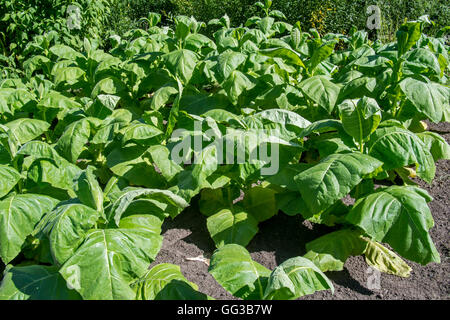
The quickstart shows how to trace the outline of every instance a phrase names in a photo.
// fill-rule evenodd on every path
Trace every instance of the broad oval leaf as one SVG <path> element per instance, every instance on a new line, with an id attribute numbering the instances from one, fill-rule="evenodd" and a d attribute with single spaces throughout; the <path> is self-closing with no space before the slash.
<path id="1" fill-rule="evenodd" d="M 181 272 L 179 266 L 167 263 L 163 263 L 155 266 L 151 269 L 140 279 L 134 284 L 138 300 L 206 300 L 207 296 L 197 291 L 198 289 L 197 285 L 188 281 Z"/>
<path id="2" fill-rule="evenodd" d="M 217 77 L 219 82 L 223 82 L 224 80 L 229 78 L 233 71 L 234 71 L 242 64 L 246 61 L 246 55 L 242 53 L 228 50 L 220 54 L 217 58 L 217 64 L 214 68 Z"/>
<path id="3" fill-rule="evenodd" d="M 90 134 L 90 124 L 88 120 L 84 118 L 73 123 L 67 127 L 63 134 L 59 139 L 55 147 L 56 150 L 67 160 L 72 163 L 76 162 L 83 149 L 88 141 Z"/>
<path id="4" fill-rule="evenodd" d="M 450 90 L 449 88 L 437 83 L 431 82 L 425 82 L 412 78 L 406 78 L 399 84 L 401 89 L 408 99 L 416 108 L 418 112 L 422 113 L 435 123 L 441 122 L 443 118 L 444 110 L 449 109 Z"/>
<path id="5" fill-rule="evenodd" d="M 294 179 L 305 202 L 311 212 L 315 214 L 321 212 L 346 195 L 357 185 L 362 181 L 363 177 L 372 173 L 383 164 L 373 157 L 359 153 L 346 153 L 344 154 L 334 154 L 324 159 L 319 163 L 295 176 Z"/>
<path id="6" fill-rule="evenodd" d="M 130 283 L 144 275 L 149 265 L 155 258 L 162 244 L 162 237 L 151 232 L 140 229 L 105 229 L 101 230 L 93 230 L 87 234 L 86 239 L 74 254 L 62 267 L 59 271 L 70 286 L 79 292 L 83 299 L 90 300 L 135 299 L 136 293 L 130 288 Z"/>
<path id="7" fill-rule="evenodd" d="M 58 272 L 58 268 L 54 266 L 32 265 L 27 266 L 7 266 L 0 288 L 0 300 L 79 300 L 81 298 L 77 292 L 68 288 L 66 282 Z"/>
<path id="8" fill-rule="evenodd" d="M 1 183 L 0 188 L 0 198 L 1 198 L 7 195 L 15 186 L 21 178 L 21 176 L 19 172 L 13 168 L 9 166 L 5 165 L 0 165 L 0 179 Z"/>
<path id="9" fill-rule="evenodd" d="M 125 144 L 128 142 L 134 142 L 145 145 L 148 145 L 154 138 L 163 134 L 161 130 L 154 126 L 148 124 L 142 123 L 137 123 L 129 125 L 125 128 L 123 134 L 122 143 Z"/>
<path id="10" fill-rule="evenodd" d="M 228 96 L 228 97 L 233 104 L 237 104 L 238 100 L 242 93 L 254 87 L 255 85 L 245 74 L 235 69 L 230 75 L 223 83 L 222 85 Z"/>
<path id="11" fill-rule="evenodd" d="M 361 233 L 358 231 L 347 229 L 343 229 L 325 235 L 306 244 L 307 253 L 304 257 L 309 259 L 315 263 L 322 272 L 333 271 L 341 271 L 347 258 L 351 256 L 361 255 L 364 251 L 366 247 L 366 242 L 360 238 Z"/>
<path id="12" fill-rule="evenodd" d="M 429 50 L 422 48 L 417 48 L 407 53 L 404 57 L 405 61 L 402 66 L 402 70 L 404 74 L 412 74 L 412 75 L 420 73 L 430 73 L 435 75 L 440 76 L 441 72 L 441 68 L 437 57 Z"/>
<path id="13" fill-rule="evenodd" d="M 430 228 L 434 225 L 434 221 L 427 203 L 431 198 L 425 191 L 414 187 L 404 186 L 391 186 L 393 187 L 379 189 L 374 193 L 358 200 L 346 218 L 347 221 L 361 228 L 375 241 L 388 243 L 395 251 L 405 258 L 425 265 L 430 262 L 440 262 L 440 257 L 428 232 Z"/>
<path id="14" fill-rule="evenodd" d="M 300 83 L 299 87 L 306 96 L 314 102 L 323 108 L 329 113 L 333 111 L 340 92 L 340 87 L 332 82 L 325 76 L 314 76 Z"/>
<path id="15" fill-rule="evenodd" d="M 208 270 L 219 284 L 236 297 L 244 299 L 262 299 L 264 295 L 267 279 L 271 271 L 253 260 L 248 252 L 244 247 L 234 244 L 229 244 L 217 249 L 212 256 L 210 262 L 210 266 Z"/>
<path id="16" fill-rule="evenodd" d="M 426 147 L 432 155 L 435 161 L 442 159 L 450 160 L 450 146 L 443 137 L 436 133 L 430 131 L 426 131 L 421 133 L 416 134 L 422 141 Z"/>
<path id="17" fill-rule="evenodd" d="M 64 263 L 67 259 L 71 257 L 78 247 L 83 241 L 86 234 L 94 226 L 100 215 L 100 213 L 93 209 L 79 203 L 71 203 L 59 206 L 50 213 L 45 216 L 36 228 L 38 232 L 42 231 L 49 239 L 52 256 L 55 262 L 60 265 Z"/>
<path id="18" fill-rule="evenodd" d="M 192 76 L 194 70 L 197 63 L 198 59 L 197 55 L 192 51 L 185 49 L 181 49 L 179 50 L 173 51 L 162 56 L 162 58 L 168 70 L 175 76 L 181 79 L 184 84 L 188 83 Z"/>
<path id="19" fill-rule="evenodd" d="M 227 244 L 238 244 L 245 247 L 258 232 L 258 221 L 251 215 L 246 212 L 234 207 L 234 211 L 227 209 L 223 209 L 211 216 L 207 220 L 207 227 L 209 232 L 217 247 L 219 248 Z"/>
<path id="20" fill-rule="evenodd" d="M 120 80 L 115 77 L 110 76 L 112 77 L 105 78 L 97 82 L 97 83 L 92 90 L 91 95 L 93 99 L 97 97 L 102 94 L 113 95 L 114 95 L 122 97 L 126 96 L 128 89 L 126 85 Z"/>
<path id="21" fill-rule="evenodd" d="M 104 211 L 103 210 L 103 202 L 104 198 L 103 196 L 103 192 L 98 182 L 94 173 L 94 168 L 88 165 L 88 168 L 79 175 L 74 182 L 74 190 L 78 198 L 81 202 L 87 206 L 92 208 L 100 212 Z"/>
<path id="22" fill-rule="evenodd" d="M 260 54 L 271 57 L 277 57 L 281 58 L 285 60 L 289 63 L 306 69 L 306 68 L 299 54 L 293 50 L 288 48 L 271 48 L 269 49 L 264 49 L 259 51 L 259 55 Z"/>
<path id="23" fill-rule="evenodd" d="M 86 73 L 81 68 L 75 67 L 66 67 L 57 71 L 54 78 L 54 82 L 56 86 L 60 85 L 61 83 L 65 82 L 70 85 L 76 84 L 78 82 L 84 77 Z"/>
<path id="24" fill-rule="evenodd" d="M 145 196 L 149 199 L 153 199 L 161 202 L 167 205 L 166 212 L 173 217 L 177 215 L 185 208 L 189 205 L 184 199 L 179 196 L 168 190 L 150 189 L 135 189 L 127 190 L 115 201 L 110 209 L 110 218 L 113 218 L 116 224 L 118 226 L 122 215 L 128 207 L 133 200 L 141 196 Z"/>
<path id="25" fill-rule="evenodd" d="M 372 134 L 368 143 L 368 154 L 384 162 L 383 169 L 388 170 L 399 168 L 413 164 L 415 164 L 418 176 L 430 183 L 434 177 L 436 169 L 432 155 L 427 149 L 422 141 L 413 133 L 405 129 L 394 127 L 386 127 L 378 129 Z"/>
<path id="26" fill-rule="evenodd" d="M 362 99 L 356 100 L 345 100 L 339 105 L 339 109 L 342 123 L 345 131 L 361 144 L 372 133 L 376 130 L 381 120 L 381 111 L 375 99 L 364 97 Z"/>
<path id="27" fill-rule="evenodd" d="M 246 192 L 243 200 L 243 204 L 246 211 L 252 215 L 258 222 L 262 222 L 269 219 L 278 213 L 275 197 L 276 192 L 272 189 L 259 186 L 250 189 Z"/>
<path id="28" fill-rule="evenodd" d="M 63 60 L 75 60 L 79 58 L 84 59 L 85 59 L 85 57 L 74 49 L 68 46 L 59 44 L 58 45 L 52 46 L 49 50 L 49 51 L 60 59 Z"/>
<path id="29" fill-rule="evenodd" d="M 6 265 L 19 254 L 27 236 L 33 232 L 35 226 L 46 213 L 50 212 L 59 201 L 47 196 L 32 194 L 22 194 L 18 195 L 12 195 L 0 202 L 0 257 Z"/>
<path id="30" fill-rule="evenodd" d="M 334 288 L 332 283 L 316 265 L 308 259 L 303 257 L 296 257 L 285 261 L 276 268 L 273 271 L 270 275 L 264 295 L 264 299 L 271 300 L 287 300 L 296 299 L 305 295 L 311 294 L 317 291 L 331 289 L 334 293 Z"/>
<path id="31" fill-rule="evenodd" d="M 13 135 L 16 140 L 21 144 L 24 144 L 29 141 L 34 139 L 42 134 L 47 131 L 50 126 L 50 124 L 44 121 L 35 119 L 22 118 L 10 122 L 4 125 L 9 128 L 9 133 Z"/>

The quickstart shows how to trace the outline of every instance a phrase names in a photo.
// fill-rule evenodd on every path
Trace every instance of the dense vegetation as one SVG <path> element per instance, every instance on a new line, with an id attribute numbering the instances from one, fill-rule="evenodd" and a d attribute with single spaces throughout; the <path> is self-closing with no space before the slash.
<path id="1" fill-rule="evenodd" d="M 377 0 L 278 0 L 273 2 L 272 9 L 281 11 L 286 14 L 286 21 L 292 24 L 300 21 L 304 29 L 315 28 L 322 34 L 329 32 L 348 33 L 353 26 L 359 29 L 364 29 L 369 15 L 364 10 L 371 5 L 376 5 L 380 7 L 383 23 L 382 28 L 376 32 L 370 32 L 372 37 L 393 38 L 397 29 L 403 24 L 405 19 L 416 19 L 427 13 L 436 24 L 434 27 L 430 26 L 428 31 L 432 33 L 447 25 L 450 18 L 450 0 L 387 0 L 383 1 Z M 142 13 L 151 11 L 163 13 L 163 19 L 172 16 L 181 15 L 194 16 L 197 20 L 208 21 L 213 18 L 219 18 L 227 13 L 233 25 L 245 24 L 246 20 L 259 12 L 254 5 L 255 0 L 138 0 L 129 1 L 123 0 L 118 2 L 116 14 L 129 22 L 137 21 L 142 17 Z"/>
<path id="2" fill-rule="evenodd" d="M 437 159 L 450 159 L 450 147 L 441 136 L 428 130 L 424 120 L 436 123 L 450 120 L 448 76 L 449 52 L 444 30 L 431 37 L 422 32 L 430 23 L 427 16 L 400 25 L 393 42 L 370 41 L 366 31 L 353 29 L 347 34 L 331 33 L 322 36 L 316 29 L 302 30 L 301 25 L 284 22 L 284 15 L 268 2 L 256 4 L 255 13 L 243 26 L 233 27 L 227 15 L 204 23 L 188 16 L 176 16 L 171 26 L 161 26 L 161 14 L 149 13 L 140 28 L 106 38 L 70 30 L 45 25 L 33 39 L 24 38 L 29 26 L 23 22 L 1 31 L 5 41 L 0 88 L 0 258 L 6 266 L 0 288 L 0 299 L 209 299 L 172 264 L 160 264 L 148 271 L 162 245 L 161 226 L 165 219 L 173 219 L 196 201 L 217 249 L 211 258 L 209 272 L 228 292 L 241 299 L 292 299 L 334 287 L 324 272 L 342 270 L 347 257 L 363 254 L 368 264 L 384 272 L 407 278 L 411 270 L 404 258 L 424 265 L 441 260 L 429 234 L 434 222 L 427 203 L 433 199 L 410 178 L 417 177 L 431 184 Z M 254 261 L 245 248 L 258 231 L 258 224 L 278 214 L 299 215 L 314 223 L 330 226 L 334 231 L 307 244 L 306 255 L 289 259 L 271 271 Z M 264 145 L 270 150 L 279 150 L 279 171 L 275 174 L 263 174 L 270 163 L 263 161 L 224 164 L 219 157 L 218 138 L 225 141 L 237 138 L 237 149 L 244 150 L 246 158 Z M 201 137 L 202 151 L 189 144 L 185 164 L 175 163 L 170 154 L 184 137 Z M 257 129 L 265 133 L 262 143 L 248 143 L 246 137 Z M 213 38 L 201 33 L 208 26 L 214 29 Z M 84 28 L 95 28 L 95 16 Z M 341 201 L 350 195 L 355 204 Z M 183 128 L 183 136 L 172 134 Z M 9 0 L 11 6 L 20 2 Z"/>

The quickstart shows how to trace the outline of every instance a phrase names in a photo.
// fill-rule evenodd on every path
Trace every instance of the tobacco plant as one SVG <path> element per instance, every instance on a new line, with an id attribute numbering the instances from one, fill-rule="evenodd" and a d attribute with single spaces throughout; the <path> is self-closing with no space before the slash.
<path id="1" fill-rule="evenodd" d="M 241 299 L 292 299 L 334 287 L 324 272 L 341 270 L 349 256 L 364 255 L 368 264 L 386 273 L 407 277 L 412 270 L 404 259 L 426 265 L 441 259 L 429 234 L 434 222 L 428 204 L 432 196 L 417 186 L 416 178 L 431 183 L 436 173 L 435 161 L 450 158 L 450 147 L 441 135 L 427 130 L 425 120 L 436 123 L 449 121 L 448 48 L 443 33 L 433 38 L 422 33 L 428 17 L 404 23 L 397 32 L 397 40 L 391 43 L 371 42 L 365 31 L 325 35 L 283 22 L 284 14 L 270 10 L 271 2 L 257 4 L 264 14 L 250 18 L 245 25 L 233 28 L 227 15 L 207 23 L 216 28 L 212 39 L 202 33 L 207 24 L 185 16 L 176 17 L 172 26 L 160 26 L 161 15 L 150 13 L 144 27 L 105 39 L 111 49 L 105 51 L 98 40 L 87 38 L 70 47 L 54 32 L 39 34 L 22 50 L 23 63 L 2 71 L 0 90 L 0 258 L 6 266 L 0 288 L 1 299 L 210 299 L 182 275 L 178 266 L 162 263 L 149 270 L 162 245 L 161 227 L 165 219 L 174 219 L 195 201 L 216 247 L 208 270 L 227 291 Z M 252 260 L 245 247 L 259 231 L 258 225 L 278 214 L 285 214 L 333 227 L 333 231 L 306 244 L 306 255 L 286 260 L 272 271 Z M 279 150 L 279 168 L 276 174 L 267 175 L 261 170 L 271 165 L 265 161 L 225 162 L 218 158 L 217 137 L 226 141 L 236 136 L 244 137 L 255 130 L 267 132 L 262 143 Z M 170 156 L 181 140 L 187 137 L 201 136 L 202 152 L 188 144 L 186 158 L 196 162 L 177 163 Z M 262 145 L 246 144 L 243 137 L 237 144 L 248 156 Z M 352 197 L 354 205 L 341 200 Z M 173 134 L 183 128 L 183 136 Z"/>

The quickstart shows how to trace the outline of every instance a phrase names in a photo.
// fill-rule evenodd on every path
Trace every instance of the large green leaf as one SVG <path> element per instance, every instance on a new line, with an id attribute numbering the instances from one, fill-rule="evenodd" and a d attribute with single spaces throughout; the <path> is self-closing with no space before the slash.
<path id="1" fill-rule="evenodd" d="M 232 210 L 228 209 L 223 209 L 211 216 L 207 220 L 207 227 L 209 232 L 217 247 L 219 248 L 227 244 L 238 244 L 245 247 L 258 232 L 258 221 L 251 215 L 237 207 Z"/>
<path id="2" fill-rule="evenodd" d="M 444 111 L 449 108 L 450 91 L 449 88 L 437 83 L 421 81 L 413 78 L 407 78 L 400 82 L 400 87 L 403 92 L 411 103 L 414 105 L 418 112 L 422 113 L 435 123 L 442 121 Z"/>
<path id="3" fill-rule="evenodd" d="M 217 249 L 211 257 L 209 271 L 218 283 L 223 286 L 226 290 L 235 296 L 244 299 L 263 299 L 267 279 L 271 271 L 264 267 L 253 260 L 248 252 L 244 247 L 234 244 L 229 244 Z"/>
<path id="4" fill-rule="evenodd" d="M 325 76 L 314 76 L 301 82 L 299 87 L 306 96 L 313 101 L 330 113 L 332 112 L 334 108 L 339 95 L 340 89 L 337 85 L 333 83 Z"/>
<path id="5" fill-rule="evenodd" d="M 432 155 L 435 161 L 442 159 L 450 160 L 450 146 L 443 137 L 436 133 L 429 131 L 424 132 L 416 134 L 423 142 Z"/>
<path id="6" fill-rule="evenodd" d="M 265 122 L 269 122 L 272 126 L 269 126 L 270 129 L 275 124 L 279 124 L 280 131 L 285 130 L 292 131 L 296 133 L 304 132 L 302 131 L 312 124 L 309 121 L 296 113 L 291 111 L 279 109 L 268 109 L 253 115 L 248 118 L 255 119 L 261 119 Z"/>
<path id="7" fill-rule="evenodd" d="M 162 236 L 142 229 L 106 229 L 102 230 L 93 230 L 87 234 L 86 239 L 74 254 L 61 268 L 60 272 L 70 286 L 79 292 L 84 300 L 135 299 L 136 293 L 129 287 L 133 281 L 143 276 L 147 270 L 149 265 L 155 258 L 162 244 Z"/>
<path id="8" fill-rule="evenodd" d="M 64 263 L 67 259 L 71 257 L 83 241 L 86 234 L 95 224 L 100 215 L 98 211 L 79 203 L 70 203 L 59 206 L 43 218 L 37 227 L 37 232 L 43 232 L 49 239 L 52 256 L 55 262 L 60 265 Z"/>
<path id="9" fill-rule="evenodd" d="M 32 265 L 27 266 L 7 266 L 0 288 L 0 300 L 78 300 L 81 298 L 76 291 L 69 289 L 65 281 L 58 272 L 58 268 L 54 266 Z"/>
<path id="10" fill-rule="evenodd" d="M 178 90 L 176 86 L 171 83 L 169 83 L 160 88 L 153 94 L 151 104 L 151 108 L 154 110 L 158 110 L 166 104 L 172 96 L 178 94 Z"/>
<path id="11" fill-rule="evenodd" d="M 100 212 L 104 211 L 103 210 L 103 202 L 104 198 L 103 196 L 103 192 L 98 182 L 94 173 L 94 167 L 88 166 L 88 168 L 79 175 L 74 183 L 74 190 L 79 200 L 84 204 Z"/>
<path id="12" fill-rule="evenodd" d="M 149 148 L 148 151 L 150 154 L 153 161 L 161 172 L 163 176 L 167 181 L 171 181 L 175 176 L 183 170 L 181 166 L 171 159 L 170 158 L 170 153 L 167 147 L 162 145 L 154 145 Z"/>
<path id="13" fill-rule="evenodd" d="M 295 65 L 299 67 L 306 68 L 304 64 L 300 55 L 295 51 L 291 49 L 287 48 L 272 48 L 268 49 L 264 49 L 259 51 L 259 55 L 260 54 L 271 57 L 276 57 L 281 58 L 285 60 L 289 63 Z"/>
<path id="14" fill-rule="evenodd" d="M 346 100 L 339 105 L 341 120 L 345 131 L 355 139 L 360 144 L 372 133 L 376 130 L 381 120 L 381 111 L 376 101 L 377 100 L 365 97 L 358 100 Z"/>
<path id="15" fill-rule="evenodd" d="M 78 83 L 81 79 L 85 77 L 86 73 L 85 71 L 78 67 L 67 67 L 57 70 L 54 78 L 54 82 L 57 86 L 65 82 L 70 85 L 73 85 Z"/>
<path id="16" fill-rule="evenodd" d="M 49 50 L 49 52 L 58 57 L 59 59 L 64 60 L 72 60 L 81 59 L 85 59 L 85 57 L 80 53 L 74 49 L 66 45 L 59 44 L 52 46 Z"/>
<path id="17" fill-rule="evenodd" d="M 37 107 L 44 110 L 49 111 L 47 110 L 55 109 L 59 111 L 62 110 L 67 110 L 80 108 L 83 106 L 77 102 L 76 102 L 74 98 L 70 98 L 56 91 L 51 90 L 43 96 L 39 103 Z M 47 119 L 48 122 L 51 119 Z"/>
<path id="18" fill-rule="evenodd" d="M 104 119 L 112 114 L 114 110 L 117 106 L 121 98 L 119 96 L 108 94 L 99 94 L 94 100 L 92 104 L 87 108 L 86 113 L 90 116 L 101 119 Z"/>
<path id="19" fill-rule="evenodd" d="M 186 199 L 190 199 L 198 193 L 199 193 L 202 188 L 207 187 L 211 187 L 207 179 L 210 176 L 218 169 L 218 160 L 216 155 L 217 149 L 215 145 L 212 144 L 202 150 L 202 152 L 198 155 L 197 162 L 181 172 L 178 176 L 178 184 L 175 189 L 179 195 Z"/>
<path id="20" fill-rule="evenodd" d="M 0 257 L 6 265 L 19 254 L 27 236 L 31 234 L 35 226 L 46 213 L 51 211 L 58 201 L 50 197 L 36 194 L 22 194 L 18 195 L 12 195 L 0 202 Z"/>
<path id="21" fill-rule="evenodd" d="M 59 139 L 55 147 L 56 150 L 67 160 L 72 163 L 76 162 L 83 149 L 88 141 L 90 134 L 90 125 L 88 119 L 82 119 L 73 123 L 67 127 L 63 134 Z"/>
<path id="22" fill-rule="evenodd" d="M 2 112 L 14 114 L 16 110 L 17 111 L 21 110 L 24 106 L 32 103 L 35 99 L 33 94 L 29 90 L 21 88 L 14 89 L 10 88 L 0 88 L 0 109 Z"/>
<path id="23" fill-rule="evenodd" d="M 147 151 L 146 147 L 130 144 L 126 146 L 114 148 L 107 156 L 107 165 L 115 175 L 119 176 L 129 181 L 130 185 L 139 186 L 144 186 L 150 188 L 161 187 L 165 180 L 156 171 L 154 167 L 150 165 L 147 159 L 143 159 L 143 155 Z"/>
<path id="24" fill-rule="evenodd" d="M 278 213 L 275 197 L 276 192 L 272 189 L 259 186 L 255 186 L 257 187 L 252 188 L 245 192 L 245 196 L 243 200 L 243 204 L 246 211 L 252 215 L 258 222 L 262 222 L 269 219 Z"/>
<path id="25" fill-rule="evenodd" d="M 154 141 L 154 138 L 163 134 L 163 132 L 155 126 L 143 123 L 133 123 L 128 126 L 123 130 L 123 134 L 122 143 L 125 144 L 128 142 L 134 142 L 138 143 L 142 145 L 147 145 Z"/>
<path id="26" fill-rule="evenodd" d="M 198 203 L 199 211 L 206 216 L 211 216 L 216 213 L 225 208 L 229 207 L 229 203 L 224 197 L 223 192 L 221 188 L 215 189 L 206 188 L 201 191 L 201 196 Z"/>
<path id="27" fill-rule="evenodd" d="M 421 22 L 410 21 L 402 25 L 396 33 L 397 39 L 398 51 L 398 55 L 400 56 L 407 52 L 420 38 L 422 33 L 421 26 Z"/>
<path id="28" fill-rule="evenodd" d="M 64 159 L 49 145 L 40 141 L 30 141 L 23 146 L 18 152 L 18 154 L 29 156 L 29 157 L 25 159 L 28 164 L 28 173 L 27 171 L 28 182 L 33 181 L 39 187 L 43 184 L 47 183 L 54 187 L 66 190 L 71 191 L 73 186 L 73 180 L 83 172 L 80 168 Z"/>
<path id="29" fill-rule="evenodd" d="M 17 153 L 21 155 L 27 156 L 31 156 L 36 159 L 43 158 L 49 159 L 53 160 L 59 164 L 63 162 L 61 156 L 55 151 L 53 147 L 46 143 L 41 141 L 30 141 L 21 147 Z"/>
<path id="30" fill-rule="evenodd" d="M 365 251 L 366 243 L 360 237 L 360 232 L 348 229 L 343 229 L 325 235 L 306 244 L 307 253 L 304 257 L 309 259 L 315 263 L 322 272 L 331 271 L 338 271 L 343 270 L 344 264 L 348 257 L 353 256 L 360 255 Z"/>
<path id="31" fill-rule="evenodd" d="M 233 104 L 237 103 L 240 95 L 244 92 L 254 87 L 255 85 L 246 75 L 239 71 L 235 69 L 230 75 L 223 83 L 222 85 L 226 92 L 230 100 Z"/>
<path id="32" fill-rule="evenodd" d="M 9 128 L 9 133 L 13 135 L 16 140 L 21 144 L 24 144 L 29 141 L 34 139 L 42 134 L 50 128 L 50 124 L 44 121 L 35 119 L 22 118 L 9 122 L 5 126 Z"/>
<path id="33" fill-rule="evenodd" d="M 102 94 L 113 95 L 119 96 L 122 97 L 126 97 L 126 95 L 128 91 L 127 86 L 120 80 L 115 77 L 110 76 L 110 77 L 99 80 L 92 90 L 91 95 L 92 99 L 96 98 Z"/>
<path id="34" fill-rule="evenodd" d="M 181 79 L 184 84 L 188 83 L 192 76 L 195 67 L 198 60 L 197 55 L 192 51 L 185 49 L 181 49 L 179 50 L 173 51 L 162 56 L 165 65 L 173 75 Z"/>
<path id="35" fill-rule="evenodd" d="M 223 82 L 224 80 L 229 78 L 233 71 L 235 71 L 240 65 L 244 63 L 247 57 L 243 53 L 228 50 L 219 55 L 217 59 L 217 63 L 213 69 L 215 72 L 219 82 Z"/>
<path id="36" fill-rule="evenodd" d="M 0 198 L 1 198 L 8 194 L 15 186 L 21 178 L 21 176 L 19 172 L 13 168 L 9 166 L 5 165 L 0 165 L 0 179 L 1 183 L 0 188 Z"/>
<path id="37" fill-rule="evenodd" d="M 311 294 L 317 291 L 331 289 L 334 293 L 334 288 L 331 282 L 319 268 L 312 262 L 309 259 L 301 257 L 296 257 L 285 261 L 276 268 L 273 271 L 270 275 L 264 295 L 264 299 L 271 300 L 287 300 L 296 299 L 305 295 Z"/>
<path id="38" fill-rule="evenodd" d="M 405 60 L 402 66 L 402 70 L 404 74 L 433 73 L 439 77 L 441 73 L 441 68 L 438 59 L 435 54 L 431 51 L 423 48 L 418 48 L 408 52 L 405 56 Z"/>
<path id="39" fill-rule="evenodd" d="M 440 257 L 428 232 L 430 228 L 434 225 L 434 221 L 427 203 L 431 198 L 425 190 L 407 186 L 393 186 L 388 188 L 380 188 L 376 192 L 358 200 L 352 209 L 346 217 L 347 221 L 362 228 L 373 240 L 387 243 L 397 252 L 405 258 L 425 265 L 430 262 L 440 262 Z"/>
<path id="40" fill-rule="evenodd" d="M 82 172 L 76 165 L 69 163 L 64 159 L 61 159 L 67 163 L 58 163 L 52 160 L 42 158 L 34 160 L 27 170 L 27 187 L 37 186 L 38 190 L 47 185 L 47 184 L 55 188 L 66 190 L 71 197 L 75 197 L 75 193 L 73 191 L 73 180 Z"/>
<path id="41" fill-rule="evenodd" d="M 384 162 L 383 168 L 389 170 L 399 168 L 413 164 L 415 164 L 418 176 L 430 183 L 434 177 L 436 169 L 433 157 L 424 144 L 415 134 L 405 129 L 397 127 L 386 127 L 378 129 L 372 134 L 368 143 L 368 153 L 372 156 Z"/>
<path id="42" fill-rule="evenodd" d="M 298 174 L 294 178 L 302 197 L 313 214 L 321 212 L 346 195 L 357 185 L 362 181 L 363 177 L 372 173 L 383 164 L 370 156 L 359 153 L 347 153 L 345 154 L 334 154 L 324 159 L 314 166 Z"/>
<path id="43" fill-rule="evenodd" d="M 137 293 L 137 300 L 205 300 L 209 298 L 207 296 L 197 291 L 198 289 L 197 285 L 188 281 L 181 272 L 179 266 L 167 263 L 163 263 L 155 266 L 151 269 L 140 279 L 133 285 Z"/>
<path id="44" fill-rule="evenodd" d="M 326 42 L 322 44 L 317 48 L 313 51 L 313 54 L 309 62 L 309 64 L 310 72 L 316 68 L 319 64 L 330 56 L 333 52 L 336 45 L 336 41 L 335 40 L 331 40 Z"/>
<path id="45" fill-rule="evenodd" d="M 126 190 L 119 198 L 115 200 L 110 210 L 110 219 L 114 219 L 115 222 L 118 226 L 122 215 L 128 207 L 132 201 L 138 197 L 145 196 L 149 199 L 151 199 L 162 202 L 166 205 L 166 212 L 173 217 L 177 215 L 185 208 L 189 205 L 184 199 L 179 196 L 168 190 L 150 189 L 145 189 L 141 188 L 137 189 Z"/>

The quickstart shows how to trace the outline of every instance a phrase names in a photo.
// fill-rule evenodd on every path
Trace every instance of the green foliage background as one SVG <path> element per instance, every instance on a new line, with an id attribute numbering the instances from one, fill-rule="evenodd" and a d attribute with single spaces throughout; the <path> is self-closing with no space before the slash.
<path id="1" fill-rule="evenodd" d="M 162 14 L 164 24 L 170 22 L 174 16 L 181 15 L 194 16 L 197 20 L 206 21 L 228 14 L 233 25 L 244 24 L 248 18 L 258 14 L 258 8 L 254 6 L 256 0 L 92 0 L 31 0 L 27 1 L 5 0 L 0 2 L 0 48 L 4 55 L 9 51 L 22 51 L 21 44 L 31 40 L 35 35 L 54 30 L 64 37 L 65 33 L 69 33 L 66 26 L 67 6 L 74 5 L 80 7 L 82 15 L 82 29 L 77 32 L 82 36 L 104 38 L 103 34 L 108 30 L 112 30 L 121 35 L 133 27 L 139 27 L 139 19 L 146 16 L 150 12 L 158 12 Z M 279 10 L 285 14 L 289 23 L 294 24 L 299 20 L 304 31 L 314 27 L 322 34 L 330 32 L 347 34 L 353 25 L 358 29 L 365 29 L 367 18 L 366 7 L 376 4 L 381 8 L 383 18 L 381 30 L 369 33 L 371 37 L 391 41 L 394 37 L 394 31 L 407 19 L 411 20 L 427 13 L 436 24 L 426 33 L 431 34 L 445 26 L 450 19 L 450 0 L 307 0 L 274 0 L 272 9 Z"/>
<path id="2" fill-rule="evenodd" d="M 364 30 L 367 18 L 366 9 L 368 5 L 378 5 L 382 11 L 383 19 L 383 26 L 380 36 L 393 36 L 394 31 L 403 23 L 404 19 L 415 19 L 425 14 L 429 15 L 431 19 L 436 22 L 435 30 L 444 27 L 450 19 L 450 0 L 383 0 L 379 1 L 373 0 L 274 0 L 272 8 L 283 12 L 288 17 L 288 22 L 293 23 L 300 21 L 305 31 L 315 26 L 321 33 L 334 32 L 347 33 L 353 25 Z M 254 6 L 255 0 L 121 0 L 115 8 L 114 15 L 124 17 L 119 21 L 136 21 L 150 11 L 162 12 L 166 19 L 171 15 L 192 15 L 199 20 L 208 21 L 213 18 L 218 18 L 225 14 L 229 16 L 233 25 L 245 24 L 246 19 L 256 14 L 257 10 Z"/>

